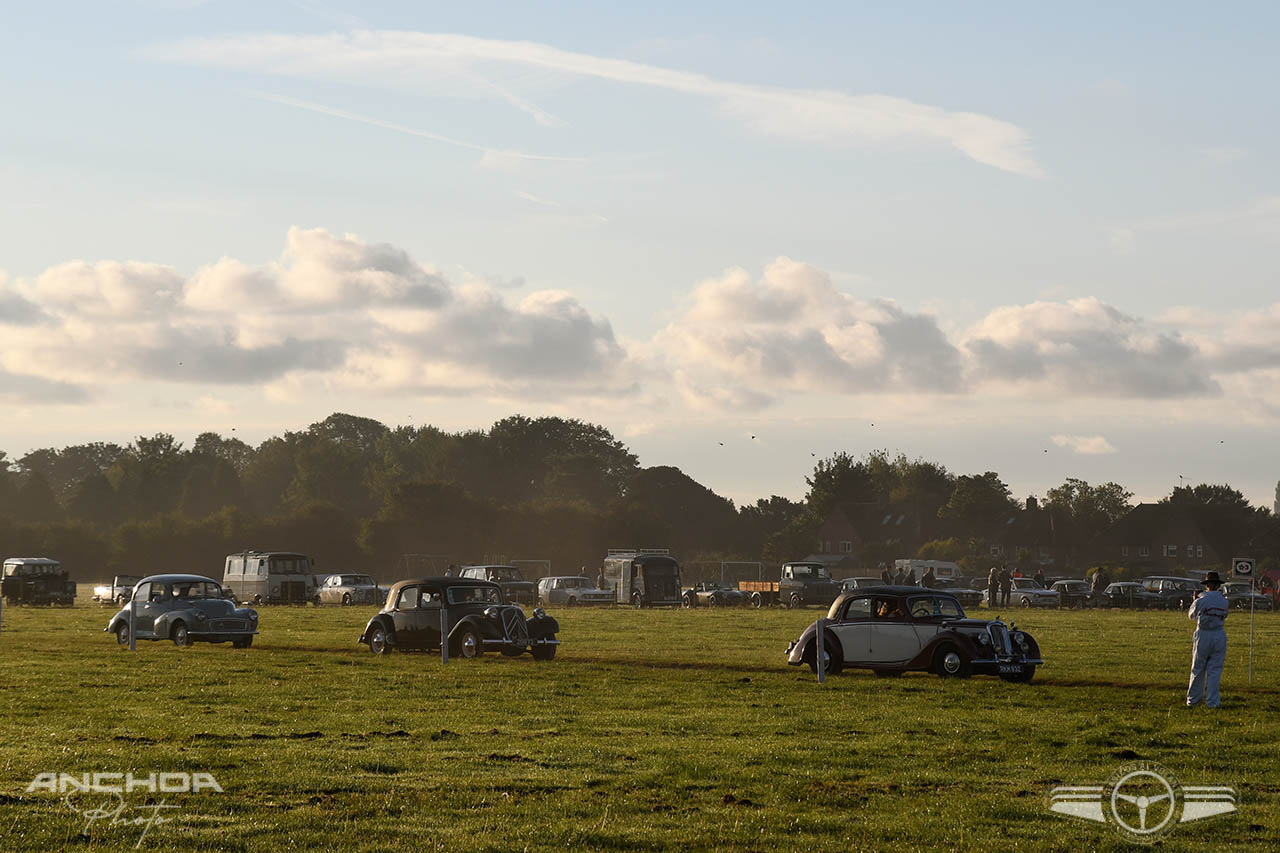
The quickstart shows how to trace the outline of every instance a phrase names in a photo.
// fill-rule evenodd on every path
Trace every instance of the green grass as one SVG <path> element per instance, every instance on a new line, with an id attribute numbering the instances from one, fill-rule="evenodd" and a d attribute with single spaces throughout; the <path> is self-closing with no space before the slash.
<path id="1" fill-rule="evenodd" d="M 550 664 L 498 656 L 443 666 L 435 656 L 401 653 L 378 659 L 354 642 L 373 608 L 265 608 L 253 649 L 144 643 L 131 655 L 103 633 L 111 609 L 84 603 L 72 610 L 5 608 L 0 639 L 0 849 L 130 849 L 140 831 L 99 825 L 86 840 L 75 817 L 54 794 L 24 791 L 38 772 L 202 771 L 214 774 L 226 792 L 171 796 L 181 807 L 174 823 L 151 829 L 144 848 L 257 850 L 289 846 L 383 850 L 722 849 L 1089 849 L 1123 846 L 1111 828 L 1052 815 L 1046 807 L 1051 786 L 1104 783 L 1126 760 L 1160 761 L 1185 784 L 1232 784 L 1241 794 L 1241 812 L 1179 827 L 1163 842 L 1164 849 L 1263 849 L 1280 845 L 1280 754 L 1275 725 L 1280 693 L 1275 653 L 1280 616 L 1259 614 L 1253 685 L 1246 678 L 1248 619 L 1233 614 L 1221 710 L 1183 709 L 1192 626 L 1180 613 L 1038 612 L 1013 615 L 1039 639 L 1048 664 L 1029 687 L 985 677 L 949 682 L 922 673 L 887 680 L 854 670 L 819 685 L 810 671 L 785 667 L 781 651 L 819 612 L 560 610 L 563 646 Z"/>

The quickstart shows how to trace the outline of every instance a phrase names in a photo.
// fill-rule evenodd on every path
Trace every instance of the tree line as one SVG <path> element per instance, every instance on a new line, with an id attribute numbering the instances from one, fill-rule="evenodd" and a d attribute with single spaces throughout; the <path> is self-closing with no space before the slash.
<path id="1" fill-rule="evenodd" d="M 450 433 L 431 426 L 387 426 L 372 419 L 337 412 L 304 430 L 286 432 L 253 446 L 236 437 L 202 432 L 189 448 L 167 433 L 138 437 L 127 445 L 99 442 L 33 450 L 14 460 L 0 450 L 0 540 L 7 555 L 46 555 L 58 558 L 80 579 L 96 579 L 116 572 L 189 571 L 218 575 L 224 554 L 248 548 L 304 551 L 316 558 L 318 572 L 361 569 L 388 581 L 403 574 L 404 554 L 439 554 L 459 562 L 492 559 L 548 559 L 557 571 L 594 570 L 610 546 L 667 547 L 687 561 L 796 559 L 816 550 L 815 531 L 835 506 L 844 503 L 908 505 L 972 531 L 1019 505 L 996 472 L 956 476 L 937 463 L 874 451 L 858 459 L 844 452 L 816 462 L 802 502 L 774 495 L 739 507 L 671 466 L 642 467 L 629 449 L 602 426 L 566 418 L 509 416 L 484 429 Z M 1045 495 L 1044 504 L 1067 514 L 1087 533 L 1099 532 L 1131 507 L 1132 493 L 1114 482 L 1095 486 L 1071 478 Z M 1178 488 L 1165 500 L 1220 506 L 1235 535 L 1268 542 L 1276 538 L 1274 513 L 1251 505 L 1227 485 Z M 985 543 L 977 533 L 919 547 L 930 556 L 978 555 Z M 867 542 L 864 565 L 903 556 L 900 542 Z"/>

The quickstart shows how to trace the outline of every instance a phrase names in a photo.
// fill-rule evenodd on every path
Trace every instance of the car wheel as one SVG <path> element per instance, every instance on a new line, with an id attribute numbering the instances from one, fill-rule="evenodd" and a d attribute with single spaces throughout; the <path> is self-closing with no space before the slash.
<path id="1" fill-rule="evenodd" d="M 369 643 L 370 651 L 375 654 L 386 654 L 389 650 L 390 646 L 386 630 L 382 625 L 378 624 L 371 629 L 369 636 Z"/>
<path id="2" fill-rule="evenodd" d="M 634 593 L 631 600 L 632 606 L 636 609 L 641 609 L 644 603 L 642 595 L 639 593 Z"/>
<path id="3" fill-rule="evenodd" d="M 1033 664 L 1023 667 L 1022 672 L 1014 674 L 1000 674 L 1001 679 L 1011 683 L 1027 684 L 1031 683 L 1034 677 L 1036 667 Z"/>
<path id="4" fill-rule="evenodd" d="M 1024 608 L 1031 608 L 1032 604 L 1030 596 L 1023 596 L 1020 601 L 1020 605 Z"/>
<path id="5" fill-rule="evenodd" d="M 126 602 L 126 596 L 122 593 L 116 595 L 114 600 L 117 606 L 123 606 Z"/>
<path id="6" fill-rule="evenodd" d="M 802 601 L 801 596 L 797 593 L 792 593 L 788 600 L 788 608 L 798 608 L 802 606 Z"/>
<path id="7" fill-rule="evenodd" d="M 576 606 L 576 599 L 572 596 L 567 599 L 566 603 L 566 607 L 572 607 Z"/>
<path id="8" fill-rule="evenodd" d="M 840 673 L 842 669 L 842 658 L 834 643 L 830 640 L 826 640 L 824 643 L 826 654 L 826 675 L 835 675 Z M 811 670 L 817 675 L 818 669 L 818 665 L 815 654 L 812 658 L 806 661 Z"/>
<path id="9" fill-rule="evenodd" d="M 483 656 L 484 652 L 483 638 L 475 628 L 468 626 L 460 633 L 457 642 L 459 656 L 468 659 L 475 659 Z"/>
<path id="10" fill-rule="evenodd" d="M 246 636 L 244 637 L 233 640 L 233 647 L 237 649 L 246 649 L 252 646 L 253 636 Z"/>
<path id="11" fill-rule="evenodd" d="M 548 661 L 554 659 L 556 653 L 557 645 L 553 644 L 546 644 L 532 646 L 531 653 L 534 659 L 540 661 Z M 548 639 L 555 639 L 555 635 L 551 635 Z"/>
<path id="12" fill-rule="evenodd" d="M 344 593 L 342 597 L 342 602 L 341 602 L 343 606 L 350 606 L 352 603 L 352 598 L 350 593 Z"/>
<path id="13" fill-rule="evenodd" d="M 175 645 L 181 647 L 191 646 L 191 639 L 187 627 L 184 622 L 178 621 L 173 627 L 171 631 L 171 638 Z"/>
<path id="14" fill-rule="evenodd" d="M 130 643 L 129 630 L 127 622 L 121 622 L 117 627 L 115 633 L 118 644 L 123 647 L 127 647 Z"/>
<path id="15" fill-rule="evenodd" d="M 950 645 L 944 645 L 937 650 L 934 657 L 934 671 L 940 678 L 967 678 L 971 673 L 971 666 L 965 655 L 957 647 Z"/>
<path id="16" fill-rule="evenodd" d="M 685 609 L 692 609 L 695 605 L 696 599 L 691 594 L 687 594 L 682 597 L 682 607 Z"/>
<path id="17" fill-rule="evenodd" d="M 763 596 L 757 592 L 752 594 L 750 601 L 752 607 L 759 609 L 763 607 Z"/>

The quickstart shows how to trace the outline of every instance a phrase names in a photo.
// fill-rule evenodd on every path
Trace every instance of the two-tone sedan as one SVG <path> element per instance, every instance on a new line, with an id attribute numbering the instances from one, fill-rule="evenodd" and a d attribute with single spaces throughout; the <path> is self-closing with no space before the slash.
<path id="1" fill-rule="evenodd" d="M 898 675 L 907 671 L 930 671 L 941 677 L 967 677 L 973 674 L 989 674 L 1017 683 L 1031 683 L 1037 667 L 1043 664 L 1038 644 L 1031 635 L 999 620 L 968 619 L 958 599 L 942 591 L 895 586 L 841 595 L 832 605 L 823 624 L 824 645 L 821 660 L 818 656 L 817 623 L 812 624 L 786 650 L 788 665 L 808 664 L 815 672 L 821 664 L 832 674 L 851 667 L 870 669 L 880 676 Z"/>
<path id="2" fill-rule="evenodd" d="M 105 631 L 114 634 L 120 646 L 130 646 L 130 610 L 134 610 L 134 624 L 136 640 L 172 640 L 177 646 L 188 646 L 195 642 L 232 643 L 235 648 L 249 648 L 258 630 L 258 613 L 250 608 L 237 608 L 217 582 L 207 577 L 187 574 L 167 574 L 144 577 L 132 590 L 129 603 L 112 617 Z"/>

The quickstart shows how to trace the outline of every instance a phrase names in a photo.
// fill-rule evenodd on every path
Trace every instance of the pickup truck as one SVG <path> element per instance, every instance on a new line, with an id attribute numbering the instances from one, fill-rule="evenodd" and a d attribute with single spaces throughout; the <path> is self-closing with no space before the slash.
<path id="1" fill-rule="evenodd" d="M 134 586 L 141 580 L 140 576 L 124 575 L 116 575 L 110 585 L 98 585 L 93 588 L 93 600 L 100 603 L 121 605 L 128 603 Z"/>
<path id="2" fill-rule="evenodd" d="M 833 580 L 828 569 L 824 564 L 813 562 L 789 562 L 782 565 L 779 582 L 753 581 L 739 581 L 738 589 L 748 595 L 752 606 L 759 608 L 768 605 L 784 605 L 790 608 L 812 605 L 829 606 L 841 592 L 841 585 Z"/>

